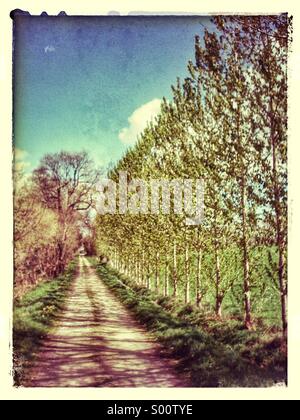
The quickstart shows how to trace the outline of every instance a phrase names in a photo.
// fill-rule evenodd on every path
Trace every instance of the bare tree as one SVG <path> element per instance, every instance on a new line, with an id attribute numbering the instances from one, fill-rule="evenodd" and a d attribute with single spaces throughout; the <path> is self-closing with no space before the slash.
<path id="1" fill-rule="evenodd" d="M 33 181 L 36 184 L 41 195 L 41 199 L 45 206 L 58 211 L 58 214 L 65 215 L 73 211 L 88 210 L 93 206 L 93 195 L 95 184 L 100 173 L 95 167 L 93 162 L 86 152 L 76 153 L 61 152 L 52 155 L 48 154 L 41 160 L 41 164 L 33 173 Z"/>
<path id="2" fill-rule="evenodd" d="M 33 173 L 33 182 L 36 188 L 36 193 L 40 195 L 40 200 L 45 207 L 54 210 L 58 215 L 60 227 L 60 239 L 58 243 L 58 251 L 57 274 L 64 269 L 67 257 L 67 249 L 68 233 L 78 222 L 81 216 L 85 218 L 88 211 L 93 207 L 95 187 L 100 171 L 96 169 L 95 165 L 86 152 L 75 153 L 61 152 L 59 153 L 46 155 L 41 161 L 40 165 Z"/>

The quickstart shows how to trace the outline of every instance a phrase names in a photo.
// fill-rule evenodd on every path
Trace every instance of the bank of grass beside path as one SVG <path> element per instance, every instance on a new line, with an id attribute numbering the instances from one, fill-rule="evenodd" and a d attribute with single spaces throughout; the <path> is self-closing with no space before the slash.
<path id="1" fill-rule="evenodd" d="M 13 346 L 14 368 L 14 382 L 17 387 L 23 385 L 29 367 L 41 345 L 43 339 L 50 331 L 55 318 L 59 312 L 63 310 L 65 300 L 76 274 L 78 265 L 77 260 L 69 264 L 65 272 L 57 278 L 42 282 L 28 292 L 20 299 L 14 301 L 13 326 Z"/>
<path id="2" fill-rule="evenodd" d="M 285 382 L 287 365 L 286 348 L 282 340 L 280 331 L 273 331 L 266 327 L 262 326 L 255 331 L 246 331 L 240 319 L 226 318 L 221 320 L 203 313 L 197 308 L 190 305 L 184 305 L 173 298 L 160 296 L 134 283 L 108 266 L 97 266 L 96 259 L 90 259 L 91 263 L 97 268 L 97 273 L 106 284 L 163 346 L 167 353 L 178 360 L 178 370 L 190 380 L 191 386 L 200 387 L 266 387 Z"/>

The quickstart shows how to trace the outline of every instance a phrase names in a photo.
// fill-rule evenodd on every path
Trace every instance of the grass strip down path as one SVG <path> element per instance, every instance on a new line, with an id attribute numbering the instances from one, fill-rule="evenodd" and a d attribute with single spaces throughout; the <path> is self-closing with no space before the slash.
<path id="1" fill-rule="evenodd" d="M 174 357 L 180 362 L 176 365 L 180 372 L 186 376 L 194 387 L 269 387 L 286 381 L 286 349 L 282 347 L 282 341 L 279 335 L 268 335 L 261 331 L 245 331 L 240 320 L 223 320 L 209 319 L 200 311 L 190 305 L 184 306 L 173 299 L 159 296 L 143 287 L 124 277 L 108 266 L 98 266 L 97 271 L 98 275 L 126 306 L 133 312 L 135 316 L 155 337 L 163 346 L 170 357 Z"/>

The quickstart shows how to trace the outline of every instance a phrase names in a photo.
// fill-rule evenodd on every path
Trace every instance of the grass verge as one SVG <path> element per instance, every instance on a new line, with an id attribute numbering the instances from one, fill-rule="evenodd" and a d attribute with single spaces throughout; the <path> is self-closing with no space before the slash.
<path id="1" fill-rule="evenodd" d="M 26 380 L 28 368 L 34 359 L 43 338 L 49 333 L 56 315 L 63 309 L 64 302 L 76 272 L 78 264 L 75 262 L 70 263 L 65 273 L 54 279 L 47 281 L 41 283 L 27 293 L 19 300 L 15 301 L 14 305 L 13 324 L 13 346 L 14 368 L 14 382 L 15 386 L 22 386 Z"/>
<path id="2" fill-rule="evenodd" d="M 109 287 L 128 308 L 133 312 L 136 317 L 156 338 L 163 346 L 168 354 L 178 360 L 178 370 L 189 379 L 191 386 L 200 387 L 268 387 L 286 381 L 287 362 L 286 357 L 286 348 L 283 343 L 279 332 L 263 329 L 249 332 L 244 329 L 240 320 L 236 319 L 218 320 L 205 314 L 190 305 L 181 305 L 172 298 L 159 296 L 143 287 L 137 285 L 107 266 L 101 266 L 97 268 L 98 274 Z"/>

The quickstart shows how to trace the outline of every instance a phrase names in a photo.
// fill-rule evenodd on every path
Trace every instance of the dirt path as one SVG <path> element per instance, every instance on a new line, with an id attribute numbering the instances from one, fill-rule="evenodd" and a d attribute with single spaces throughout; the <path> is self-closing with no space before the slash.
<path id="1" fill-rule="evenodd" d="M 134 320 L 132 316 L 112 294 L 96 274 L 86 258 L 80 258 L 80 272 L 66 303 L 65 309 L 57 319 L 53 333 L 47 337 L 30 372 L 30 379 L 27 386 L 34 387 L 180 387 L 187 386 L 174 373 L 172 362 L 160 356 L 160 347 L 138 323 Z"/>

